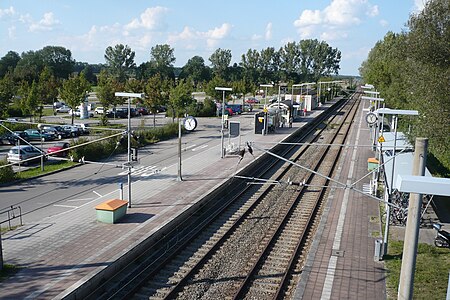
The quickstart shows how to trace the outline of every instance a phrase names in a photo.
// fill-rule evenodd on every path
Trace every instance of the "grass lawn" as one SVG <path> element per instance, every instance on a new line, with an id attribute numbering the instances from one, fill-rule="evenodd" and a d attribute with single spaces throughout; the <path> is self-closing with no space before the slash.
<path id="1" fill-rule="evenodd" d="M 446 295 L 450 266 L 450 249 L 446 248 L 438 248 L 433 245 L 423 244 L 419 244 L 414 280 L 414 286 L 413 299 L 446 299 Z M 402 260 L 403 245 L 403 241 L 390 241 L 388 254 L 385 258 L 385 265 L 388 271 L 386 283 L 387 287 L 387 299 L 397 299 L 397 294 Z"/>
<path id="2" fill-rule="evenodd" d="M 18 180 L 19 179 L 26 179 L 34 177 L 40 175 L 48 173 L 65 168 L 78 164 L 78 163 L 70 161 L 60 161 L 49 164 L 47 162 L 44 167 L 44 172 L 41 171 L 41 169 L 40 165 L 34 168 L 29 169 L 16 174 Z"/>

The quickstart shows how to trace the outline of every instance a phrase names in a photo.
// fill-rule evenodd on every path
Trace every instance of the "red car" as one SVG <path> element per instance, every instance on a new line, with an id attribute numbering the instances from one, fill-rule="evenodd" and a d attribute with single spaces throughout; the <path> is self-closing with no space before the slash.
<path id="1" fill-rule="evenodd" d="M 47 153 L 54 156 L 64 157 L 67 156 L 68 152 L 69 151 L 61 151 L 70 147 L 70 144 L 67 142 L 59 142 L 52 146 L 53 147 L 48 148 Z M 59 151 L 61 152 L 57 152 L 57 151 Z"/>
<path id="2" fill-rule="evenodd" d="M 249 98 L 245 100 L 246 103 L 255 104 L 255 103 L 259 103 L 259 100 L 255 98 Z"/>

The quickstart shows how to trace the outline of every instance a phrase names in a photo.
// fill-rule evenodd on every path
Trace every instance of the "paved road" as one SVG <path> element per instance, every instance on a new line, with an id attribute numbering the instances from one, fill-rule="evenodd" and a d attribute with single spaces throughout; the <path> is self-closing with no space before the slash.
<path id="1" fill-rule="evenodd" d="M 109 165 L 111 164 L 120 165 L 126 161 L 126 155 L 117 155 L 104 164 L 88 164 L 68 170 L 10 186 L 0 188 L 0 211 L 14 205 L 20 205 L 24 216 L 24 223 L 33 222 L 71 211 L 95 201 L 100 197 L 105 196 L 112 198 L 119 198 L 119 183 L 123 182 L 125 186 L 127 181 L 127 170 Z M 139 149 L 139 163 L 133 167 L 132 178 L 134 183 L 147 180 L 154 176 L 164 176 L 164 170 L 177 165 L 178 159 L 178 139 L 172 139 Z M 217 146 L 217 155 L 220 156 L 220 118 L 199 118 L 197 128 L 194 132 L 184 135 L 182 141 L 182 160 L 188 159 L 212 148 Z M 245 134 L 253 131 L 253 114 L 244 114 L 232 119 L 241 122 L 241 141 L 245 143 Z M 146 193 L 145 189 L 150 187 L 144 184 L 132 184 L 136 187 L 132 192 L 132 199 Z M 239 143 L 238 138 L 230 139 L 226 138 L 224 143 Z M 4 213 L 0 218 L 0 222 L 7 217 Z M 127 198 L 127 191 L 125 187 L 123 195 Z"/>

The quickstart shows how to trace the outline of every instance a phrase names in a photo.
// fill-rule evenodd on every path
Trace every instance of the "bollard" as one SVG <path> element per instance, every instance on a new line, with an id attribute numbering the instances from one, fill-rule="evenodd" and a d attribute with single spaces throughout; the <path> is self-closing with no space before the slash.
<path id="1" fill-rule="evenodd" d="M 119 197 L 120 198 L 118 199 L 123 200 L 123 183 L 119 183 L 119 194 L 120 192 Z"/>
<path id="2" fill-rule="evenodd" d="M 380 239 L 376 239 L 375 242 L 375 246 L 374 261 L 380 261 L 383 255 L 382 252 L 383 247 L 382 246 L 382 240 Z"/>

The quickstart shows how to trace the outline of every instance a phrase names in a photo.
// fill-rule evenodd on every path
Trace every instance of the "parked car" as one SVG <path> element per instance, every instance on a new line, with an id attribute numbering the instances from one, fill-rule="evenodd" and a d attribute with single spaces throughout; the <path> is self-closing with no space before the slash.
<path id="1" fill-rule="evenodd" d="M 94 111 L 94 112 L 96 115 L 100 114 L 104 114 L 105 112 L 104 107 L 96 107 Z"/>
<path id="2" fill-rule="evenodd" d="M 1 136 L 0 137 L 0 144 L 4 144 L 17 145 L 18 143 L 19 137 L 27 141 L 29 140 L 28 136 L 25 132 L 21 131 L 15 131 L 11 133 L 7 133 Z"/>
<path id="3" fill-rule="evenodd" d="M 244 104 L 243 107 L 243 111 L 246 112 L 252 112 L 253 108 L 254 107 L 250 104 Z"/>
<path id="4" fill-rule="evenodd" d="M 115 108 L 108 112 L 107 112 L 106 116 L 108 117 L 123 118 L 127 118 L 128 116 L 128 109 L 126 108 Z"/>
<path id="5" fill-rule="evenodd" d="M 7 161 L 10 163 L 18 163 L 22 161 L 30 159 L 34 157 L 37 159 L 44 153 L 41 149 L 28 145 L 23 145 L 19 146 L 15 146 L 10 149 L 7 156 Z M 26 165 L 31 161 L 26 161 L 22 163 Z M 46 157 L 43 158 L 46 159 Z"/>
<path id="6" fill-rule="evenodd" d="M 142 116 L 143 115 L 148 115 L 149 113 L 149 111 L 144 107 L 138 107 L 137 109 L 137 113 Z"/>
<path id="7" fill-rule="evenodd" d="M 70 144 L 67 142 L 60 142 L 47 149 L 47 153 L 53 156 L 64 157 L 66 157 L 68 153 L 68 151 L 62 151 L 70 147 Z"/>
<path id="8" fill-rule="evenodd" d="M 242 112 L 242 105 L 240 104 L 228 104 L 224 107 L 229 108 L 231 108 L 233 112 L 233 114 L 241 114 Z"/>
<path id="9" fill-rule="evenodd" d="M 70 137 L 70 133 L 69 133 L 66 131 L 60 126 L 50 126 L 46 125 L 41 128 L 45 131 L 54 135 L 59 139 Z"/>
<path id="10" fill-rule="evenodd" d="M 77 127 L 78 127 L 78 129 L 81 134 L 86 135 L 90 133 L 90 128 L 89 130 L 90 125 L 88 124 L 79 123 L 74 125 Z"/>
<path id="11" fill-rule="evenodd" d="M 58 113 L 67 113 L 72 109 L 68 106 L 64 106 L 66 105 L 62 106 L 61 106 L 55 109 L 57 110 L 54 110 Z"/>
<path id="12" fill-rule="evenodd" d="M 67 125 L 63 125 L 62 127 L 64 131 L 68 132 L 71 137 L 76 137 L 82 134 L 81 132 L 81 128 L 77 127 L 78 126 Z"/>
<path id="13" fill-rule="evenodd" d="M 55 139 L 57 137 L 52 134 L 47 132 L 44 132 L 37 129 L 28 129 L 24 131 L 27 135 L 29 139 L 29 140 L 33 140 L 50 141 Z"/>
<path id="14" fill-rule="evenodd" d="M 249 98 L 245 100 L 246 103 L 255 104 L 255 103 L 259 103 L 259 100 L 255 98 L 251 97 L 253 98 Z"/>
<path id="15" fill-rule="evenodd" d="M 233 110 L 230 108 L 225 107 L 224 112 L 225 115 L 232 116 L 233 114 Z M 222 116 L 222 110 L 220 107 L 218 110 L 218 115 L 221 116 Z"/>
<path id="16" fill-rule="evenodd" d="M 81 114 L 79 109 L 74 109 L 76 110 L 70 109 L 68 112 L 68 113 L 71 117 L 72 115 L 76 116 L 80 116 L 80 114 Z"/>
<path id="17" fill-rule="evenodd" d="M 53 105 L 54 108 L 57 109 L 62 107 L 66 105 L 65 104 L 64 102 L 56 101 L 58 102 L 54 102 Z"/>

